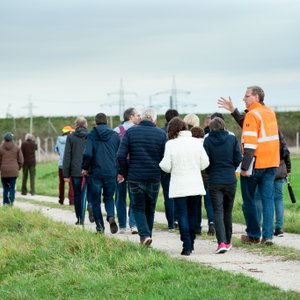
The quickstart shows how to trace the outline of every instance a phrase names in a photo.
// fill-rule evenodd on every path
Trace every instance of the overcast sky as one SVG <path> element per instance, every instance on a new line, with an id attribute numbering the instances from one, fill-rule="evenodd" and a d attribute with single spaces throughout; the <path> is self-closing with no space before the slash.
<path id="1" fill-rule="evenodd" d="M 106 95 L 119 90 L 120 78 L 124 80 L 124 89 L 139 95 L 128 95 L 125 106 L 135 105 L 141 108 L 149 105 L 149 96 L 157 92 L 171 90 L 172 76 L 175 76 L 177 88 L 191 93 L 178 94 L 178 110 L 186 112 L 210 113 L 218 110 L 216 102 L 220 96 L 231 96 L 234 103 L 241 109 L 245 108 L 242 100 L 246 87 L 250 85 L 260 85 L 265 91 L 267 104 L 271 106 L 300 105 L 300 1 L 294 0 L 203 1 L 181 0 L 108 0 L 0 0 L 0 118 L 9 113 L 15 116 L 28 115 L 28 105 L 30 98 L 34 106 L 33 115 L 94 115 L 98 112 L 118 113 L 118 95 Z M 152 104 L 162 112 L 168 108 L 170 93 L 152 96 Z"/>

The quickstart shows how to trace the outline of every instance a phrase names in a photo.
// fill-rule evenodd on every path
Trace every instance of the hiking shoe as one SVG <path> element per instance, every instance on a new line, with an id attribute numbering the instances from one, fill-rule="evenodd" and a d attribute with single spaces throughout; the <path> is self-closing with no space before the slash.
<path id="1" fill-rule="evenodd" d="M 259 238 L 252 238 L 246 235 L 242 235 L 241 238 L 242 243 L 247 244 L 258 244 L 260 240 Z"/>
<path id="2" fill-rule="evenodd" d="M 91 206 L 88 206 L 87 208 L 89 220 L 92 224 L 95 220 L 94 219 L 93 211 Z"/>
<path id="3" fill-rule="evenodd" d="M 186 256 L 190 256 L 191 252 L 192 251 L 186 250 L 183 249 L 181 253 L 181 255 Z"/>
<path id="4" fill-rule="evenodd" d="M 125 234 L 126 230 L 126 228 L 119 228 L 119 234 Z"/>
<path id="5" fill-rule="evenodd" d="M 136 226 L 132 226 L 134 227 L 131 227 L 131 234 L 138 234 L 138 230 Z"/>
<path id="6" fill-rule="evenodd" d="M 61 205 L 65 204 L 64 203 L 64 201 L 62 200 L 58 200 L 58 203 Z"/>
<path id="7" fill-rule="evenodd" d="M 108 221 L 110 225 L 110 230 L 112 234 L 113 234 L 117 233 L 118 229 L 118 227 L 115 221 L 115 218 L 113 217 L 109 217 Z"/>
<path id="8" fill-rule="evenodd" d="M 273 240 L 269 238 L 263 238 L 262 237 L 261 244 L 268 246 L 274 245 L 273 244 Z"/>
<path id="9" fill-rule="evenodd" d="M 81 225 L 81 222 L 78 218 L 75 224 L 76 225 Z"/>
<path id="10" fill-rule="evenodd" d="M 175 229 L 173 228 L 169 228 L 168 231 L 170 233 L 174 233 L 175 231 Z"/>
<path id="11" fill-rule="evenodd" d="M 216 235 L 215 234 L 215 226 L 213 222 L 210 222 L 209 225 L 207 235 L 212 236 Z"/>
<path id="12" fill-rule="evenodd" d="M 195 233 L 196 235 L 200 235 L 201 237 L 202 231 L 201 229 L 196 229 Z"/>
<path id="13" fill-rule="evenodd" d="M 151 245 L 152 241 L 153 240 L 149 237 L 144 237 L 146 238 L 142 238 L 140 243 L 144 246 L 149 247 Z"/>
<path id="14" fill-rule="evenodd" d="M 225 244 L 225 246 L 228 252 L 230 249 L 231 251 L 232 245 L 230 242 L 229 244 Z"/>
<path id="15" fill-rule="evenodd" d="M 216 254 L 219 254 L 224 253 L 228 251 L 226 246 L 224 242 L 221 242 L 218 246 L 216 250 Z"/>
<path id="16" fill-rule="evenodd" d="M 285 236 L 284 235 L 283 232 L 280 228 L 276 228 L 274 232 L 274 236 L 281 237 Z"/>

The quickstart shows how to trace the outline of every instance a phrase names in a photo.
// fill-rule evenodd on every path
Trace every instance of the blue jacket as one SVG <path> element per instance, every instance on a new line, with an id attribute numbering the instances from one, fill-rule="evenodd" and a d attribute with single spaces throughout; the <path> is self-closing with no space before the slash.
<path id="1" fill-rule="evenodd" d="M 103 124 L 100 124 L 93 128 L 91 132 L 87 136 L 86 148 L 85 149 L 83 155 L 82 169 L 88 170 L 89 175 L 93 176 L 102 177 L 116 177 L 117 173 L 116 162 L 116 155 L 120 142 L 118 134 L 114 131 Z"/>
<path id="2" fill-rule="evenodd" d="M 63 161 L 64 153 L 67 137 L 67 135 L 63 135 L 65 136 L 58 136 L 56 143 L 55 150 L 59 155 L 58 167 L 61 168 L 63 168 Z"/>
<path id="3" fill-rule="evenodd" d="M 120 168 L 120 174 L 124 175 L 128 180 L 142 182 L 140 181 L 153 182 L 159 182 L 160 180 L 161 171 L 159 165 L 160 162 L 163 158 L 166 140 L 166 133 L 161 129 L 156 127 L 151 121 L 143 120 L 139 124 L 128 129 L 125 134 L 122 140 L 117 156 Z M 129 155 L 129 161 L 126 160 L 128 153 Z"/>
<path id="4" fill-rule="evenodd" d="M 225 130 L 220 130 L 218 131 L 210 131 L 208 136 L 204 140 L 204 147 L 209 157 L 210 163 L 209 167 L 206 170 L 208 174 L 208 184 L 232 184 L 236 183 L 235 171 L 238 166 L 242 160 L 242 156 L 240 147 L 238 142 L 235 136 L 229 133 Z"/>

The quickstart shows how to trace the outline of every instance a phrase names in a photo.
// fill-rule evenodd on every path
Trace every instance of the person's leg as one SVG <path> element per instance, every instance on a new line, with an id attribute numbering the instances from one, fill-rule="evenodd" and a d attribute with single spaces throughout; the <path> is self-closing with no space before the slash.
<path id="1" fill-rule="evenodd" d="M 161 182 L 161 187 L 162 185 L 164 199 L 165 213 L 168 224 L 168 229 L 174 229 L 174 200 L 169 198 L 169 191 L 170 179 L 170 175 L 169 173 L 165 173 L 162 175 Z"/>
<path id="2" fill-rule="evenodd" d="M 62 168 L 58 168 L 59 184 L 59 203 L 62 204 L 64 203 L 65 185 L 63 174 L 63 170 Z"/>
<path id="3" fill-rule="evenodd" d="M 198 224 L 197 215 L 197 207 L 200 200 L 201 202 L 201 197 L 200 195 L 198 196 L 191 196 L 187 197 L 187 202 L 188 216 L 189 228 L 189 232 L 191 244 L 191 250 L 194 250 L 194 241 L 196 237 L 196 232 Z"/>
<path id="4" fill-rule="evenodd" d="M 182 253 L 186 252 L 190 252 L 192 251 L 192 247 L 190 233 L 188 217 L 188 212 L 187 197 L 181 197 L 177 198 L 174 198 L 177 207 L 178 213 L 178 219 L 180 235 L 180 238 L 183 243 L 183 251 Z"/>
<path id="5" fill-rule="evenodd" d="M 145 192 L 146 192 L 145 196 L 146 202 L 146 216 L 148 227 L 150 232 L 150 236 L 152 236 L 152 232 L 154 221 L 155 212 L 156 204 L 157 199 L 159 191 L 160 184 L 159 182 L 157 183 L 147 183 L 146 186 Z"/>
<path id="6" fill-rule="evenodd" d="M 233 185 L 228 185 L 224 186 L 224 201 L 223 205 L 224 209 L 224 217 L 225 235 L 226 237 L 225 244 L 229 244 L 231 243 L 232 231 L 232 212 L 234 201 L 236 190 L 236 184 L 231 184 Z"/>
<path id="7" fill-rule="evenodd" d="M 68 187 L 68 195 L 69 203 L 70 205 L 74 205 L 74 194 L 72 181 L 70 181 Z"/>
<path id="8" fill-rule="evenodd" d="M 144 188 L 145 190 L 145 184 L 140 182 L 133 182 L 129 181 L 128 184 L 129 189 L 131 197 L 131 204 L 138 230 L 138 233 L 142 241 L 146 238 L 151 236 L 146 217 L 146 204 Z"/>
<path id="9" fill-rule="evenodd" d="M 97 232 L 101 232 L 104 233 L 104 225 L 103 218 L 101 210 L 100 201 L 101 203 L 102 182 L 101 180 L 95 177 L 89 176 L 87 178 L 87 193 L 88 201 L 92 204 L 92 208 Z"/>
<path id="10" fill-rule="evenodd" d="M 75 213 L 79 224 L 83 223 L 82 222 L 82 212 L 81 189 L 82 177 L 71 177 L 73 188 L 74 193 L 74 197 Z"/>
<path id="11" fill-rule="evenodd" d="M 269 169 L 264 169 L 264 173 L 263 174 L 258 182 L 258 187 L 261 195 L 263 207 L 263 216 L 262 237 L 265 239 L 272 239 L 273 237 L 273 232 L 274 210 L 274 184 L 275 178 L 276 168 L 267 168 Z"/>
<path id="12" fill-rule="evenodd" d="M 117 183 L 116 188 L 116 208 L 118 220 L 119 225 L 120 229 L 126 229 L 127 219 L 126 200 L 126 189 L 127 183 L 128 182 L 124 181 L 121 183 Z"/>
<path id="13" fill-rule="evenodd" d="M 21 193 L 22 195 L 26 195 L 27 193 L 27 183 L 28 175 L 29 167 L 27 165 L 23 165 L 22 170 L 23 175 L 22 182 Z"/>
<path id="14" fill-rule="evenodd" d="M 197 234 L 201 235 L 202 231 L 202 225 L 201 227 L 202 219 L 202 196 L 200 196 L 195 199 L 196 203 L 195 207 L 196 221 L 196 226 L 195 230 L 196 234 Z"/>
<path id="15" fill-rule="evenodd" d="M 216 234 L 218 244 L 223 243 L 221 242 L 226 243 L 226 238 L 224 220 L 224 211 L 223 207 L 224 203 L 224 185 L 220 185 L 212 184 L 209 187 L 209 191 L 214 211 L 214 215 Z"/>
<path id="16" fill-rule="evenodd" d="M 15 198 L 15 191 L 16 181 L 17 177 L 11 177 L 8 179 L 9 185 L 9 197 L 8 195 L 9 199 L 10 205 L 13 205 Z"/>
<path id="17" fill-rule="evenodd" d="M 243 199 L 243 211 L 245 220 L 247 225 L 246 230 L 247 235 L 250 239 L 254 239 L 256 241 L 260 239 L 261 233 L 260 226 L 258 218 L 257 209 L 255 201 L 255 192 L 257 184 L 257 179 L 261 174 L 261 170 L 255 170 L 254 175 L 249 177 L 242 176 L 240 177 L 242 197 Z"/>
<path id="18" fill-rule="evenodd" d="M 7 205 L 10 204 L 9 197 L 8 199 L 9 185 L 9 178 L 3 177 L 1 177 L 1 180 L 3 188 L 3 205 Z"/>
<path id="19" fill-rule="evenodd" d="M 136 222 L 133 211 L 131 201 L 131 196 L 130 191 L 128 185 L 128 181 L 126 184 L 126 187 L 128 191 L 129 201 L 128 214 L 129 220 L 129 224 L 130 228 L 134 230 L 134 231 L 131 232 L 136 233 L 137 233 L 137 229 L 136 229 L 137 227 Z"/>
<path id="20" fill-rule="evenodd" d="M 210 196 L 208 186 L 205 186 L 206 194 L 204 197 L 204 203 L 207 216 L 208 221 L 208 225 L 212 223 L 214 223 L 214 212 L 212 202 L 210 198 Z"/>
<path id="21" fill-rule="evenodd" d="M 36 167 L 37 166 L 33 165 L 29 167 L 30 179 L 30 186 L 31 192 L 30 190 L 31 195 L 35 195 L 35 179 L 36 171 Z"/>
<path id="22" fill-rule="evenodd" d="M 260 226 L 261 226 L 262 222 L 262 211 L 263 209 L 261 196 L 259 191 L 258 187 L 256 187 L 255 196 L 255 203 L 256 205 L 258 218 Z"/>
<path id="23" fill-rule="evenodd" d="M 275 230 L 283 231 L 283 226 L 284 210 L 283 191 L 283 189 L 284 179 L 276 179 L 274 183 L 274 194 L 275 214 Z"/>

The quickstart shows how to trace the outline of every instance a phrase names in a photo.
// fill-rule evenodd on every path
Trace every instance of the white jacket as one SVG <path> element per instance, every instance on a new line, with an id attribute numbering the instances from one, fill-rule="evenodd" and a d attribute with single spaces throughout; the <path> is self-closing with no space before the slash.
<path id="1" fill-rule="evenodd" d="M 203 141 L 197 138 L 193 138 L 190 131 L 180 131 L 178 138 L 170 140 L 166 144 L 165 151 L 163 159 L 159 165 L 164 172 L 171 173 L 171 178 L 169 192 L 169 197 L 172 198 L 206 194 L 202 178 L 201 171 L 208 167 L 209 163 L 209 159 L 203 147 Z"/>

